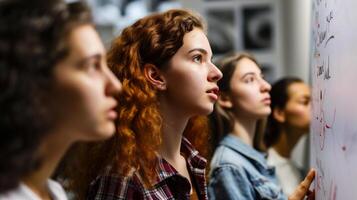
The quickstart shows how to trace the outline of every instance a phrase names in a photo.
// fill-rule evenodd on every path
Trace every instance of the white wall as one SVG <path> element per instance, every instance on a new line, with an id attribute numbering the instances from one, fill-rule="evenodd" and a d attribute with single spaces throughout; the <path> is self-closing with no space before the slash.
<path id="1" fill-rule="evenodd" d="M 310 48 L 311 16 L 311 0 L 282 0 L 283 7 L 283 15 L 284 23 L 283 21 L 284 31 L 284 57 L 285 73 L 286 75 L 297 76 L 301 78 L 306 81 L 310 80 L 309 79 L 309 52 Z"/>

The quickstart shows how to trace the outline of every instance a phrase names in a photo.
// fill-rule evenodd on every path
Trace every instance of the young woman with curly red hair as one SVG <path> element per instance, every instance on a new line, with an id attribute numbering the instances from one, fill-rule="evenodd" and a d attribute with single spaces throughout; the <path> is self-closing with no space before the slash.
<path id="1" fill-rule="evenodd" d="M 117 133 L 113 138 L 106 142 L 88 147 L 84 151 L 82 158 L 80 178 L 74 178 L 73 189 L 78 192 L 79 198 L 96 199 L 207 199 L 205 176 L 206 161 L 195 148 L 204 147 L 199 152 L 205 154 L 208 128 L 205 116 L 212 112 L 214 104 L 218 98 L 218 92 L 217 81 L 223 76 L 217 67 L 211 62 L 212 52 L 207 38 L 204 31 L 204 25 L 198 16 L 185 10 L 171 10 L 166 12 L 154 14 L 141 19 L 132 25 L 124 29 L 120 36 L 115 39 L 108 53 L 108 63 L 111 69 L 123 84 L 123 92 L 118 98 L 119 103 L 118 114 Z"/>

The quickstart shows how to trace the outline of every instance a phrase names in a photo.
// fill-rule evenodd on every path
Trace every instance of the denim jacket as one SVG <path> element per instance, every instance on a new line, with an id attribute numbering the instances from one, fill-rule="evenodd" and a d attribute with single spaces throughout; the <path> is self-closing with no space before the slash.
<path id="1" fill-rule="evenodd" d="M 274 168 L 267 165 L 266 156 L 265 154 L 259 152 L 250 146 L 242 142 L 238 137 L 229 134 L 222 139 L 215 152 L 211 162 L 210 181 L 209 180 L 208 191 L 209 199 L 214 200 L 286 200 L 287 198 L 283 193 L 281 188 L 277 185 L 277 181 Z"/>

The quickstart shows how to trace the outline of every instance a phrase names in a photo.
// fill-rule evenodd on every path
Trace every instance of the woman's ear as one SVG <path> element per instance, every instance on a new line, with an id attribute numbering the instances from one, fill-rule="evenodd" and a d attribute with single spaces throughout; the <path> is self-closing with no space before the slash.
<path id="1" fill-rule="evenodd" d="M 284 123 L 285 121 L 285 113 L 283 109 L 279 108 L 277 108 L 277 107 L 273 109 L 273 114 L 272 112 L 274 119 L 275 119 L 280 123 Z"/>
<path id="2" fill-rule="evenodd" d="M 220 93 L 220 94 L 219 98 L 217 102 L 220 107 L 227 109 L 231 109 L 233 106 L 230 96 L 223 93 Z"/>
<path id="3" fill-rule="evenodd" d="M 161 72 L 155 65 L 151 64 L 145 64 L 144 67 L 144 74 L 146 78 L 153 86 L 159 90 L 166 90 L 166 82 L 164 78 L 164 77 Z"/>

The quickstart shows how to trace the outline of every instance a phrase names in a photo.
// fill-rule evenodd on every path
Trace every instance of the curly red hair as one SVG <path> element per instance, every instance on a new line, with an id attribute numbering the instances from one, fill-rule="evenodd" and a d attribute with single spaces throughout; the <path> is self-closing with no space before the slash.
<path id="1" fill-rule="evenodd" d="M 90 182 L 108 166 L 118 174 L 126 177 L 133 169 L 141 174 L 148 186 L 156 178 L 155 169 L 157 166 L 157 157 L 156 153 L 162 141 L 162 118 L 158 108 L 157 91 L 147 80 L 144 75 L 143 70 L 145 64 L 152 64 L 161 69 L 167 66 L 168 62 L 183 44 L 183 38 L 185 34 L 191 31 L 195 28 L 205 30 L 205 26 L 200 18 L 191 12 L 184 10 L 174 9 L 166 12 L 153 14 L 139 20 L 132 25 L 124 29 L 122 33 L 113 41 L 112 46 L 108 53 L 108 64 L 111 69 L 123 84 L 123 91 L 118 97 L 119 104 L 118 109 L 117 133 L 111 139 L 96 145 L 86 146 L 81 157 L 81 173 L 76 172 L 77 179 L 73 177 L 74 190 L 80 194 L 84 194 Z M 184 136 L 198 149 L 203 156 L 207 155 L 208 149 L 208 121 L 205 116 L 198 116 L 190 119 L 184 132 Z"/>

